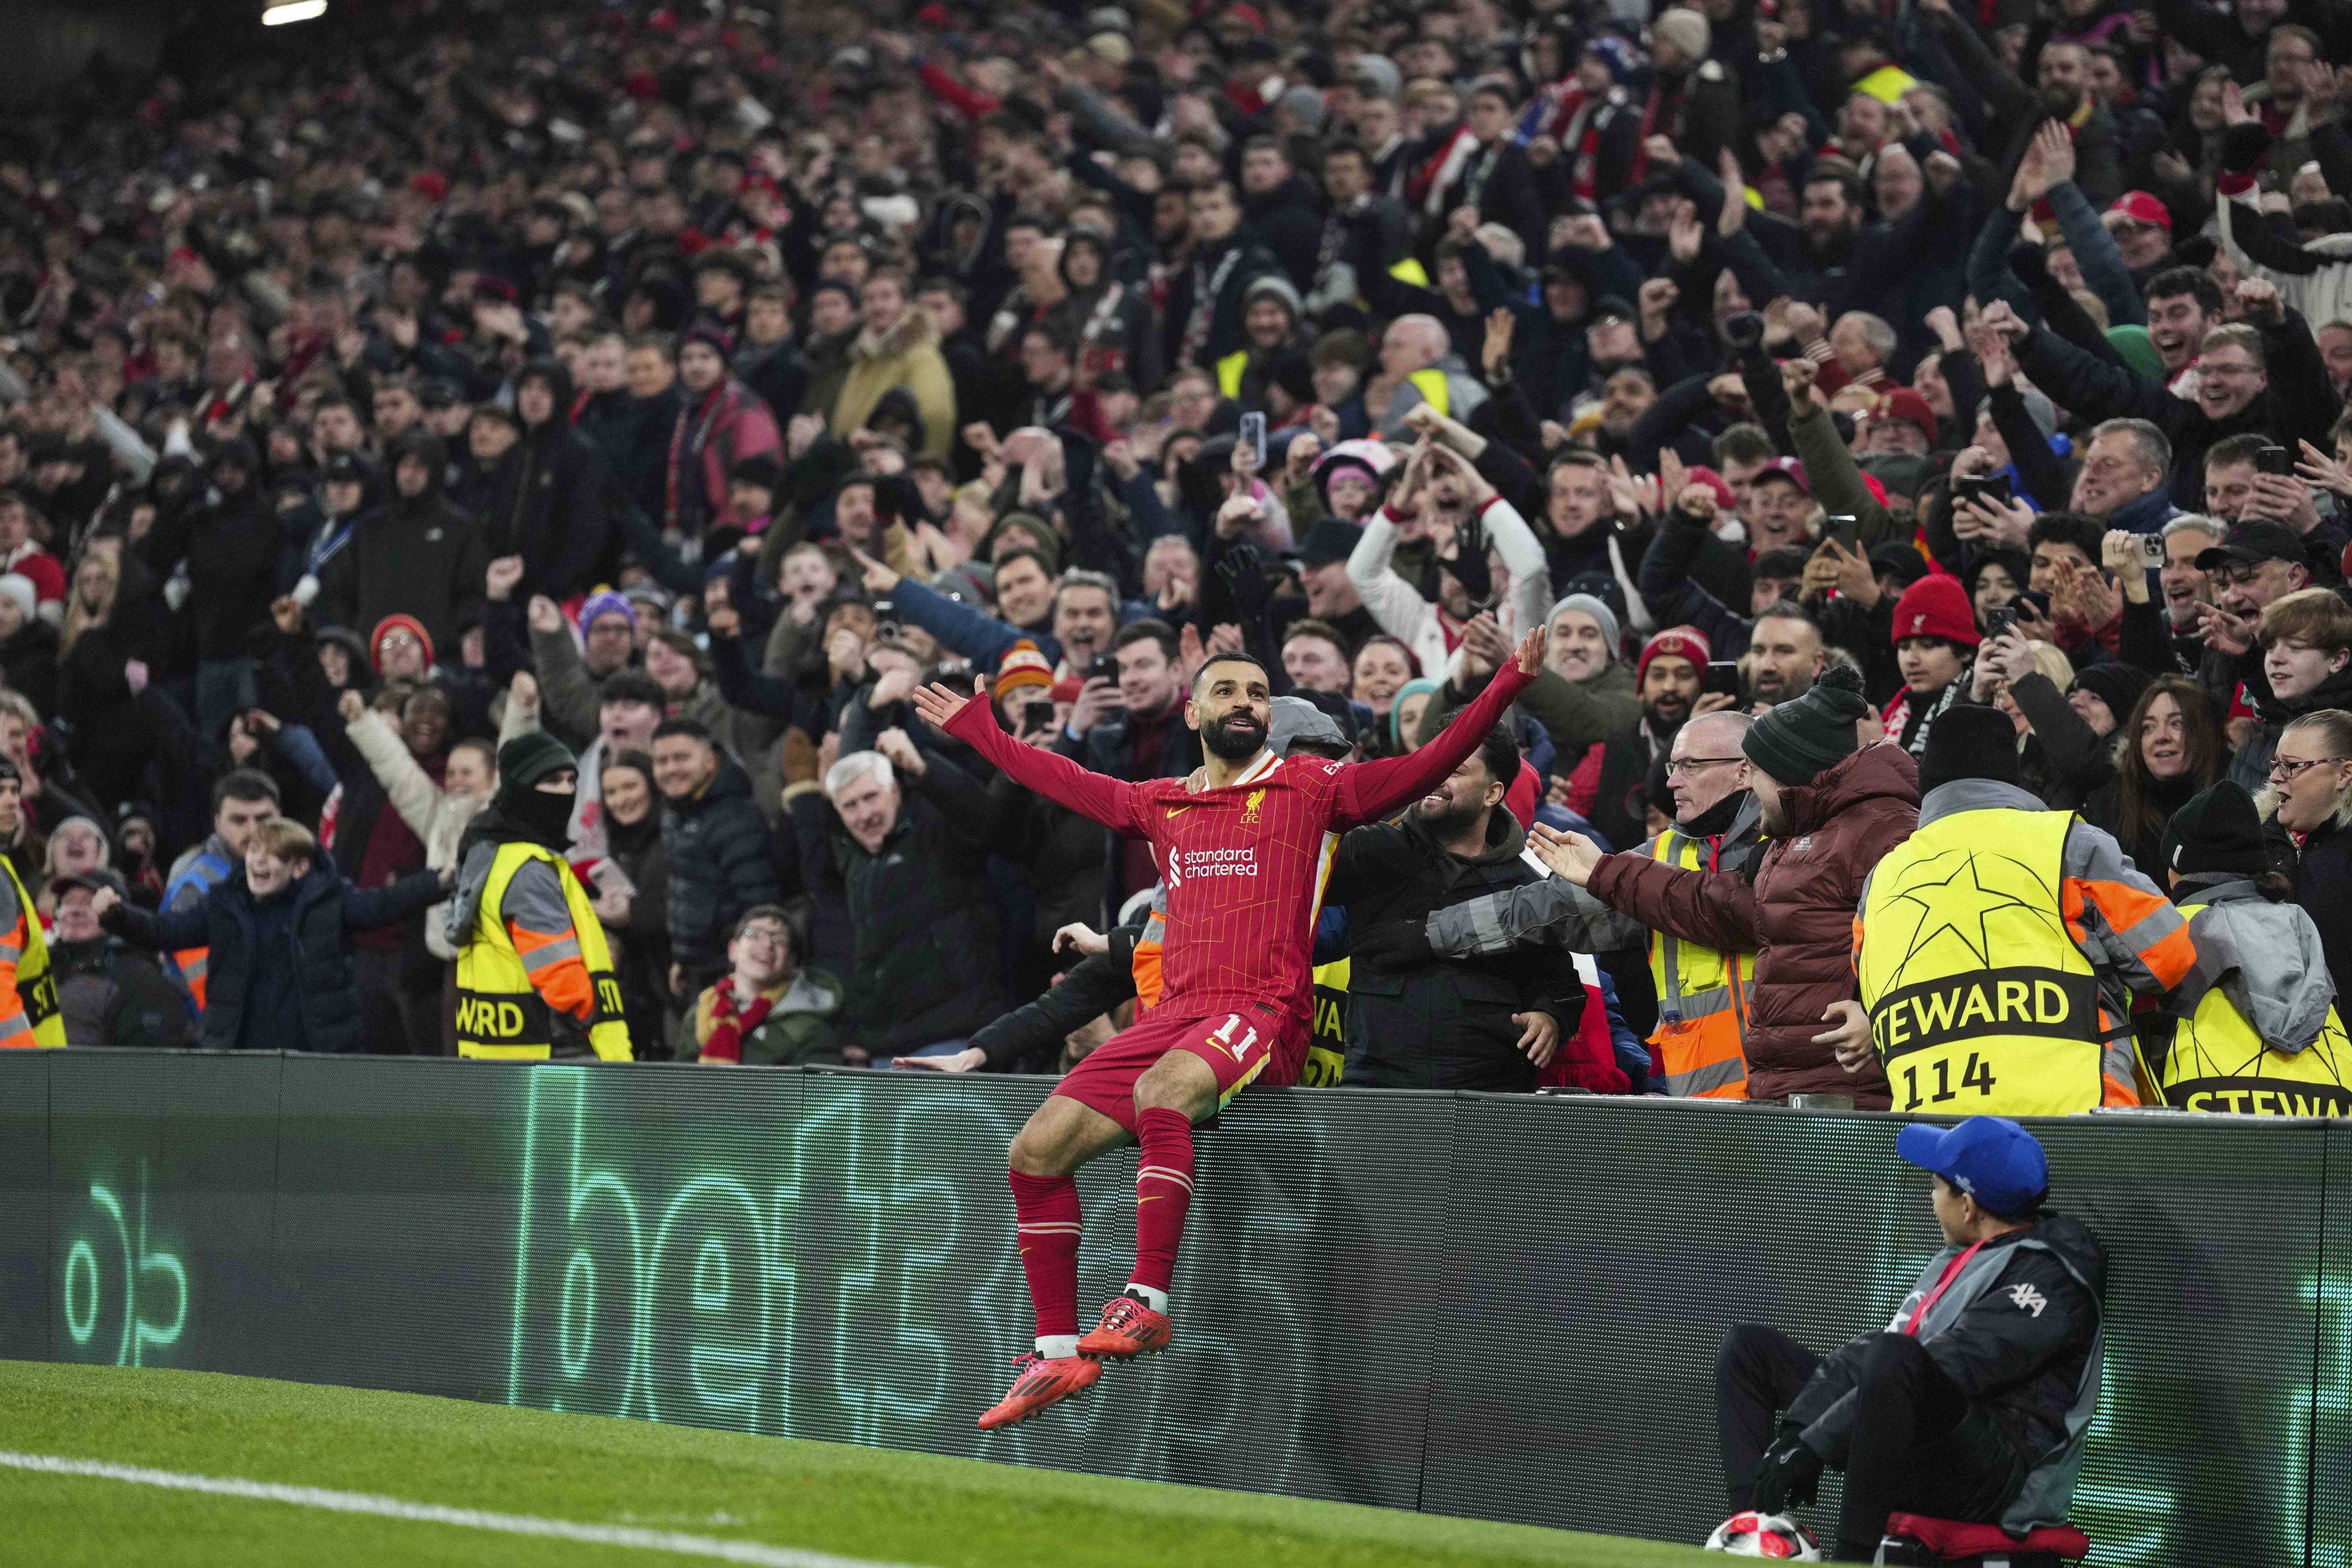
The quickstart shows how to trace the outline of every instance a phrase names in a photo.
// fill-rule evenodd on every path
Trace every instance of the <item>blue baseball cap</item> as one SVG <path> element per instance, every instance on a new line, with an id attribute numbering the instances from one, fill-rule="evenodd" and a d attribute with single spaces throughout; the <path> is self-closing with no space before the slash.
<path id="1" fill-rule="evenodd" d="M 2014 1121 L 1980 1114 L 1945 1129 L 1923 1122 L 1905 1126 L 1897 1136 L 1896 1152 L 1903 1160 L 1943 1177 L 1996 1215 L 2024 1213 L 2048 1190 L 2048 1160 L 2037 1140 Z"/>

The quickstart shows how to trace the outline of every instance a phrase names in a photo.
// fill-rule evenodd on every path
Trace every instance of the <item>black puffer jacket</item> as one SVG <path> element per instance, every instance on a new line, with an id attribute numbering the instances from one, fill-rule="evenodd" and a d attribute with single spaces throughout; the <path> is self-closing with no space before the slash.
<path id="1" fill-rule="evenodd" d="M 1986 1241 L 1984 1251 L 2011 1253 L 2006 1267 L 1948 1324 L 1924 1323 L 1920 1342 L 1932 1361 L 1972 1402 L 1982 1404 L 2029 1468 L 2064 1444 L 2066 1414 L 2074 1405 L 2100 1321 L 2099 1296 L 2105 1291 L 2105 1256 L 2101 1243 L 2071 1216 L 2047 1214 L 2038 1224 Z M 1785 1419 L 1801 1426 L 1807 1445 L 1833 1464 L 1843 1466 L 1855 1408 L 1854 1379 L 1881 1332 L 1853 1338 L 1829 1357 L 1798 1395 Z"/>
<path id="2" fill-rule="evenodd" d="M 664 800 L 661 837 L 669 868 L 668 911 L 673 961 L 689 971 L 714 972 L 726 963 L 726 948 L 733 924 L 749 908 L 777 901 L 781 896 L 767 824 L 753 802 L 751 781 L 741 765 L 721 753 L 716 776 L 700 794 L 684 802 Z"/>
<path id="3" fill-rule="evenodd" d="M 293 887 L 290 921 L 261 907 L 240 875 L 215 885 L 201 902 L 176 913 L 156 913 L 128 904 L 116 904 L 103 919 L 105 928 L 142 948 L 167 951 L 208 946 L 208 988 L 201 1037 L 203 1047 L 351 1052 L 364 1049 L 368 1035 L 352 963 L 350 932 L 397 922 L 424 910 L 442 895 L 436 874 L 415 872 L 381 889 L 360 889 L 346 882 L 322 858 Z M 248 1022 L 249 1002 L 264 1010 Z"/>
<path id="4" fill-rule="evenodd" d="M 1532 1092 L 1539 1069 L 1517 1046 L 1522 1031 L 1512 1014 L 1551 1013 L 1565 1037 L 1575 1030 L 1585 1001 L 1582 986 L 1565 953 L 1553 948 L 1524 947 L 1489 956 L 1395 963 L 1376 960 L 1351 964 L 1349 983 L 1345 1085 Z M 1398 824 L 1360 826 L 1342 837 L 1326 893 L 1328 903 L 1347 908 L 1351 931 L 1400 920 L 1420 926 L 1430 912 L 1539 879 L 1521 858 L 1524 834 L 1507 807 L 1489 812 L 1486 851 L 1468 861 L 1447 853 L 1413 812 Z"/>

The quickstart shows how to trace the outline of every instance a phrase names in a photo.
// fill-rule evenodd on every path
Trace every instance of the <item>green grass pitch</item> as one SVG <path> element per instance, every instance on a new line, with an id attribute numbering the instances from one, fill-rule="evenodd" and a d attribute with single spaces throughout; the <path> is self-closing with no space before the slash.
<path id="1" fill-rule="evenodd" d="M 0 1362 L 0 1450 L 218 1478 L 301 1486 L 596 1526 L 625 1526 L 926 1568 L 1115 1563 L 1123 1568 L 1239 1563 L 1252 1567 L 1552 1564 L 1583 1568 L 1655 1568 L 1721 1561 L 1692 1549 L 1373 1509 L 481 1405 L 443 1399 L 198 1373 Z M 447 1523 L 340 1512 L 287 1503 L 0 1466 L 0 1561 L 11 1563 L 206 1565 L 486 1564 L 581 1568 L 698 1561 L 656 1549 L 526 1537 Z"/>

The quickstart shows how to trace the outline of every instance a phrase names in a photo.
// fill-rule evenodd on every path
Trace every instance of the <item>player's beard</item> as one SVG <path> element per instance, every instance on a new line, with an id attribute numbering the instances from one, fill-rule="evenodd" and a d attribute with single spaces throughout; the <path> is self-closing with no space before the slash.
<path id="1" fill-rule="evenodd" d="M 1203 744 L 1213 755 L 1229 762 L 1244 761 L 1254 756 L 1265 747 L 1267 731 L 1254 714 L 1245 710 L 1221 717 L 1203 728 L 1202 733 Z"/>

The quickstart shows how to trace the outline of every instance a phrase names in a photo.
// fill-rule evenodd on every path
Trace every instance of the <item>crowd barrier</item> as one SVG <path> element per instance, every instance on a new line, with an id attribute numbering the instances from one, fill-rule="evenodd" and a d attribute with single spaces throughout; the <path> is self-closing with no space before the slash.
<path id="1" fill-rule="evenodd" d="M 198 1369 L 456 1396 L 1692 1542 L 1722 1515 L 1712 1386 L 1716 1347 L 1732 1323 L 1776 1322 L 1819 1348 L 1884 1322 L 1936 1239 L 1923 1176 L 1894 1159 L 1895 1119 L 1703 1102 L 1254 1089 L 1199 1137 L 1200 1184 L 1175 1284 L 1176 1346 L 1038 1423 L 984 1437 L 971 1421 L 1004 1387 L 1031 1331 L 1003 1167 L 1007 1139 L 1048 1087 L 1043 1079 L 244 1055 L 40 1051 L 0 1058 L 0 1357 Z M 2075 1509 L 2101 1564 L 2343 1568 L 2352 1549 L 2352 1126 L 2126 1113 L 2043 1123 L 2057 1205 L 2087 1222 L 2110 1247 L 2108 1381 Z M 1133 1152 L 1087 1169 L 1082 1304 L 1116 1291 L 1132 1258 Z"/>

